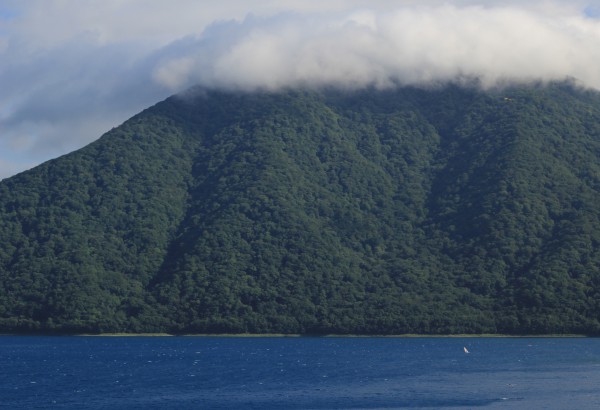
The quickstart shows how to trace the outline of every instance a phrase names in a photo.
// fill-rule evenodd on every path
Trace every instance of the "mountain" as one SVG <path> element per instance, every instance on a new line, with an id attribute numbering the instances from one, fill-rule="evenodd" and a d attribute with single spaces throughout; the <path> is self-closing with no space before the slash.
<path id="1" fill-rule="evenodd" d="M 0 182 L 0 332 L 52 332 L 292 333 L 429 334 L 484 333 L 539 334 L 600 334 L 600 93 L 558 83 L 486 91 L 460 86 L 349 91 L 331 89 L 244 93 L 194 89 L 154 105 L 82 149 Z"/>

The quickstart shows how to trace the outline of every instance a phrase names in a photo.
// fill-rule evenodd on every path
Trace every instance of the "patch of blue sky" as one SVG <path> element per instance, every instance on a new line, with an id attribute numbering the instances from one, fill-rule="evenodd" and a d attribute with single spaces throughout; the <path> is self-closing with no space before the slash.
<path id="1" fill-rule="evenodd" d="M 598 19 L 600 19 L 600 5 L 590 5 L 584 9 L 584 15 L 589 18 Z"/>
<path id="2" fill-rule="evenodd" d="M 19 14 L 15 11 L 10 9 L 4 8 L 0 6 L 0 20 L 9 21 L 15 19 L 18 15 Z"/>

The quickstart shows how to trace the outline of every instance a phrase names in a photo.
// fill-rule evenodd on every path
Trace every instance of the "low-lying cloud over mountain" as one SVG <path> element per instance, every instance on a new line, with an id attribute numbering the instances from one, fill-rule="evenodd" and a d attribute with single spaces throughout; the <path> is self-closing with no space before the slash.
<path id="1" fill-rule="evenodd" d="M 257 2 L 180 0 L 171 2 L 133 0 L 92 2 L 32 0 L 27 2 L 7 1 L 0 9 L 0 178 L 82 146 L 146 106 L 191 85 L 246 89 L 330 85 L 349 87 L 405 85 L 477 80 L 485 87 L 509 81 L 558 80 L 570 77 L 589 87 L 600 89 L 600 2 L 556 1 L 453 1 L 332 1 L 261 1 Z"/>
<path id="2" fill-rule="evenodd" d="M 394 84 L 419 84 L 477 77 L 486 86 L 509 80 L 524 81 L 536 79 L 551 80 L 572 76 L 593 87 L 600 88 L 600 24 L 595 20 L 583 17 L 555 18 L 509 7 L 488 9 L 480 6 L 460 7 L 445 5 L 437 7 L 410 7 L 384 12 L 362 10 L 341 14 L 307 15 L 287 14 L 266 18 L 249 17 L 241 22 L 222 23 L 211 26 L 200 37 L 170 46 L 170 56 L 159 62 L 153 72 L 153 80 L 174 90 L 195 83 L 213 87 L 271 88 L 294 86 L 332 84 L 347 87 L 361 87 L 366 85 L 387 86 Z"/>

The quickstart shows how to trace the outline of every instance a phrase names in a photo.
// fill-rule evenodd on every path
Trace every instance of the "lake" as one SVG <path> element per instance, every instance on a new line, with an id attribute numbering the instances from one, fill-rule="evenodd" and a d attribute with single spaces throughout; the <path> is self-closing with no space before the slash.
<path id="1" fill-rule="evenodd" d="M 575 409 L 600 408 L 600 339 L 586 338 L 387 338 L 155 337 L 52 337 L 2 336 L 0 340 L 0 408 L 15 409 L 360 409 L 412 409 L 474 408 L 497 409 L 522 408 Z"/>

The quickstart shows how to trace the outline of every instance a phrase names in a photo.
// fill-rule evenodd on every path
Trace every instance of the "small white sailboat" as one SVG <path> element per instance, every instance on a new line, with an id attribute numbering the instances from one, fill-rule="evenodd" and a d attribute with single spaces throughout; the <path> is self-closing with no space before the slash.
<path id="1" fill-rule="evenodd" d="M 470 353 L 468 349 L 465 347 L 463 347 L 463 349 L 466 354 Z"/>

